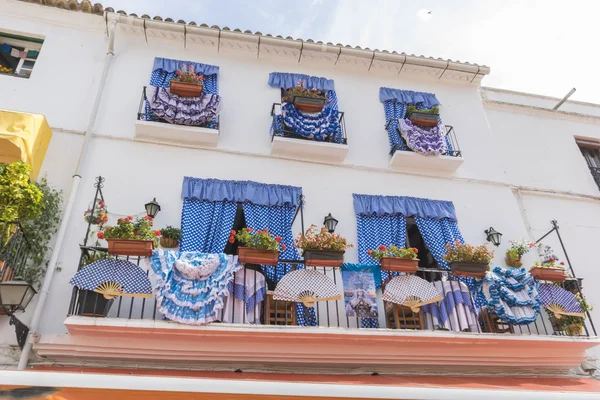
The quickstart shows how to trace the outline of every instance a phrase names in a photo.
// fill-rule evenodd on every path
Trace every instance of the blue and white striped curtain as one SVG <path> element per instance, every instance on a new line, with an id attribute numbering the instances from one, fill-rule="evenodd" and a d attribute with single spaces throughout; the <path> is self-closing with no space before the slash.
<path id="1" fill-rule="evenodd" d="M 268 228 L 270 233 L 276 236 L 280 236 L 282 239 L 281 243 L 286 245 L 286 250 L 282 250 L 280 254 L 280 258 L 285 259 L 296 260 L 300 259 L 297 249 L 293 245 L 292 221 L 295 213 L 295 207 L 291 205 L 273 206 L 260 205 L 249 203 L 244 203 L 243 206 L 247 226 L 256 230 L 261 230 Z M 297 317 L 297 323 L 301 326 L 316 326 L 317 322 L 314 307 L 306 307 L 301 303 L 296 303 Z M 279 282 L 284 275 L 292 270 L 292 265 L 280 263 L 276 266 L 262 266 L 263 271 L 268 278 L 275 282 Z M 297 269 L 304 268 L 304 266 L 300 264 L 296 266 Z"/>
<path id="2" fill-rule="evenodd" d="M 180 251 L 196 251 L 208 253 L 220 253 L 224 251 L 234 222 L 237 206 L 236 202 L 220 201 L 202 201 L 193 199 L 185 198 L 182 211 L 181 224 L 182 234 L 180 244 Z"/>

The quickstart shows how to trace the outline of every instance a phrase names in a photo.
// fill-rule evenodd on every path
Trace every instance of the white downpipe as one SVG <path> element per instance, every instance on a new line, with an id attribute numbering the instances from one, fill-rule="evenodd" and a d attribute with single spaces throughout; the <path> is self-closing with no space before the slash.
<path id="1" fill-rule="evenodd" d="M 114 56 L 114 42 L 117 19 L 111 16 L 107 21 L 108 29 L 108 48 L 98 89 L 88 123 L 86 130 L 75 173 L 73 176 L 70 190 L 63 217 L 57 232 L 55 245 L 52 252 L 39 295 L 38 301 L 30 324 L 30 334 L 22 351 L 17 369 L 22 370 L 26 368 L 33 343 L 39 327 L 43 310 L 48 296 L 53 276 L 62 247 L 68 225 L 77 196 L 85 161 L 90 144 L 93 137 L 93 129 L 100 105 L 106 81 L 112 60 Z"/>

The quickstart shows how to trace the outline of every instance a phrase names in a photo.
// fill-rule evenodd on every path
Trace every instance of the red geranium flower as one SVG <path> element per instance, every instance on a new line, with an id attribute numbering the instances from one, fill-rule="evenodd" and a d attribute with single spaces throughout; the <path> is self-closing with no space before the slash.
<path id="1" fill-rule="evenodd" d="M 367 250 L 368 255 L 371 255 L 372 251 L 373 250 L 368 249 L 370 250 Z"/>
<path id="2" fill-rule="evenodd" d="M 284 252 L 287 248 L 287 246 L 283 243 L 281 245 L 283 251 L 284 249 Z"/>
<path id="3" fill-rule="evenodd" d="M 252 228 L 247 228 L 248 232 L 250 232 L 250 233 L 254 231 L 254 229 Z"/>
<path id="4" fill-rule="evenodd" d="M 279 236 L 278 235 L 275 239 L 277 243 L 278 241 L 278 243 L 282 241 L 282 238 Z"/>
<path id="5" fill-rule="evenodd" d="M 386 250 L 386 246 L 384 245 L 380 245 L 379 248 L 380 251 L 384 251 Z"/>
<path id="6" fill-rule="evenodd" d="M 236 233 L 236 231 L 235 230 L 231 230 L 230 234 L 231 233 L 233 235 L 237 234 Z"/>
<path id="7" fill-rule="evenodd" d="M 98 232 L 97 235 L 98 238 L 100 239 L 104 239 L 104 232 Z"/>
<path id="8" fill-rule="evenodd" d="M 257 232 L 258 234 L 262 234 L 262 230 L 258 230 Z"/>
<path id="9" fill-rule="evenodd" d="M 131 216 L 127 216 L 127 218 L 125 218 L 129 221 L 132 221 L 133 219 L 133 217 Z"/>
<path id="10" fill-rule="evenodd" d="M 235 238 L 232 236 L 230 236 L 228 241 L 233 244 L 235 242 Z"/>
<path id="11" fill-rule="evenodd" d="M 156 237 L 161 236 L 161 231 L 159 230 L 154 230 L 154 234 Z"/>
<path id="12" fill-rule="evenodd" d="M 152 221 L 153 219 L 151 216 L 147 215 L 143 218 L 149 221 Z"/>
<path id="13" fill-rule="evenodd" d="M 418 249 L 416 248 L 412 248 L 412 250 L 416 253 L 418 253 Z"/>
<path id="14" fill-rule="evenodd" d="M 264 228 L 264 232 L 267 233 L 269 232 L 268 228 Z"/>

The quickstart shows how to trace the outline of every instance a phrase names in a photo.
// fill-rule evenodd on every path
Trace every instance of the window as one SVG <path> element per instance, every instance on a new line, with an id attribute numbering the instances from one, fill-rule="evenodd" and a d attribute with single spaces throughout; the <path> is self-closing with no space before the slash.
<path id="1" fill-rule="evenodd" d="M 439 268 L 439 264 L 436 262 L 424 241 L 422 236 L 418 229 L 414 217 L 409 217 L 406 222 L 407 238 L 407 247 L 414 247 L 418 249 L 419 261 L 419 268 Z"/>
<path id="2" fill-rule="evenodd" d="M 39 55 L 44 39 L 26 36 L 16 33 L 0 31 L 0 74 L 18 76 L 18 77 L 29 78 Z"/>
<path id="3" fill-rule="evenodd" d="M 596 142 L 591 140 L 580 139 L 576 139 L 576 142 L 580 149 L 597 184 L 600 190 L 600 142 Z"/>

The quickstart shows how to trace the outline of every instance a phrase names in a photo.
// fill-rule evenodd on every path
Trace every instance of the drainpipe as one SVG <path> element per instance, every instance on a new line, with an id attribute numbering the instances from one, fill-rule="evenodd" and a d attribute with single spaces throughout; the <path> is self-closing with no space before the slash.
<path id="1" fill-rule="evenodd" d="M 22 350 L 18 366 L 19 371 L 25 369 L 27 365 L 33 342 L 37 337 L 42 314 L 49 292 L 57 262 L 62 248 L 63 242 L 76 199 L 85 161 L 91 142 L 93 135 L 92 131 L 97 116 L 110 66 L 114 55 L 114 46 L 115 30 L 117 23 L 117 19 L 112 15 L 107 18 L 108 38 L 108 48 L 98 89 L 85 133 L 84 139 L 80 153 L 75 173 L 73 176 L 70 190 L 63 217 L 57 232 L 55 245 L 52 252 L 39 295 L 38 301 L 30 324 L 30 332 L 25 345 Z"/>

